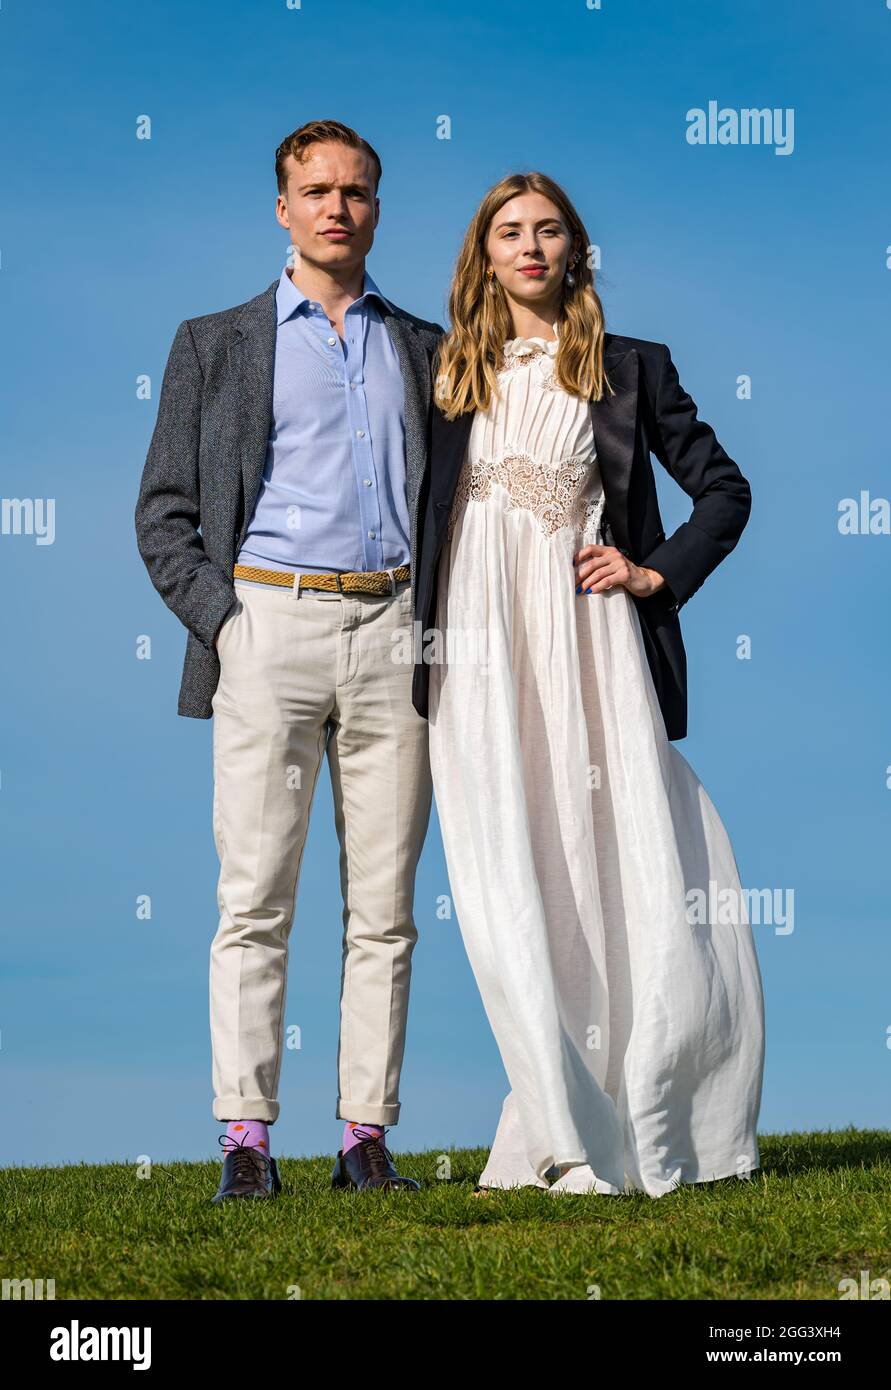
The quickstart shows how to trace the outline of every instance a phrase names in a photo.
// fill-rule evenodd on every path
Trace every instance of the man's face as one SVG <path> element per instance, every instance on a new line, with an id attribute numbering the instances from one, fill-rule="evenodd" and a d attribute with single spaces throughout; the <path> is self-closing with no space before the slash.
<path id="1" fill-rule="evenodd" d="M 291 154 L 286 158 L 287 196 L 277 198 L 276 215 L 281 225 L 289 230 L 295 250 L 294 262 L 297 275 L 302 261 L 329 271 L 346 270 L 361 264 L 371 248 L 379 215 L 379 201 L 374 192 L 374 166 L 364 151 L 335 142 L 315 142 L 304 151 L 304 162 L 298 163 Z"/>

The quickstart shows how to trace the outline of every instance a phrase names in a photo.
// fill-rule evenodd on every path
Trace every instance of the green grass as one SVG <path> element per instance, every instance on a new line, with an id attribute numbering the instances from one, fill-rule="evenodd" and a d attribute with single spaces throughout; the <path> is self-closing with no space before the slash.
<path id="1" fill-rule="evenodd" d="M 0 1278 L 54 1278 L 56 1299 L 397 1299 L 446 1300 L 587 1299 L 596 1285 L 603 1299 L 837 1299 L 840 1278 L 891 1278 L 891 1132 L 849 1130 L 758 1137 L 763 1165 L 751 1178 L 685 1186 L 663 1197 L 552 1196 L 537 1190 L 470 1196 L 486 1150 L 453 1150 L 450 1181 L 437 1180 L 437 1154 L 397 1154 L 399 1170 L 422 1181 L 422 1194 L 344 1193 L 329 1189 L 332 1158 L 279 1159 L 284 1191 L 274 1201 L 213 1203 L 220 1162 L 155 1164 L 150 1179 L 138 1179 L 135 1164 L 0 1170 Z"/>

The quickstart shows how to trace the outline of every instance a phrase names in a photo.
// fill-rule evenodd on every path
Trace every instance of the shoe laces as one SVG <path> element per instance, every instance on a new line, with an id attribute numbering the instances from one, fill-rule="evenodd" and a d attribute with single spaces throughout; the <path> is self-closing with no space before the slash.
<path id="1" fill-rule="evenodd" d="M 382 1138 L 373 1135 L 358 1127 L 353 1130 L 353 1134 L 358 1138 L 368 1156 L 373 1168 L 384 1168 L 392 1164 L 393 1155 L 383 1142 Z"/>
<path id="2" fill-rule="evenodd" d="M 254 1147 L 243 1144 L 227 1135 L 220 1135 L 218 1141 L 224 1147 L 224 1153 L 234 1153 L 233 1168 L 236 1176 L 255 1176 L 259 1165 L 260 1176 L 265 1177 L 269 1170 L 271 1162 L 270 1158 Z"/>

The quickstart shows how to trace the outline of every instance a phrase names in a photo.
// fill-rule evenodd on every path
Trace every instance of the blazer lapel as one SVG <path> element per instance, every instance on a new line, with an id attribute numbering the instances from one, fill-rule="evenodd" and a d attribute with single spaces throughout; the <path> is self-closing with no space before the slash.
<path id="1" fill-rule="evenodd" d="M 272 422 L 274 367 L 277 319 L 276 314 L 277 279 L 263 293 L 247 303 L 235 323 L 233 340 L 229 346 L 229 362 L 233 375 L 233 388 L 240 406 L 233 462 L 240 468 L 244 498 L 243 533 L 249 523 L 262 480 Z"/>
<path id="2" fill-rule="evenodd" d="M 605 500 L 607 516 L 617 547 L 623 550 L 630 549 L 628 510 L 628 497 L 635 445 L 639 380 L 639 356 L 633 349 L 604 351 L 604 366 L 615 395 L 605 394 L 601 400 L 591 403 L 592 425 Z"/>
<path id="3" fill-rule="evenodd" d="M 474 413 L 469 411 L 452 421 L 447 421 L 436 404 L 432 413 L 431 438 L 431 472 L 430 495 L 434 506 L 444 508 L 451 505 L 461 468 L 466 454 Z"/>
<path id="4" fill-rule="evenodd" d="M 399 356 L 404 386 L 405 459 L 407 504 L 410 518 L 414 516 L 426 463 L 428 404 L 430 393 L 430 367 L 426 351 L 418 339 L 410 322 L 397 313 L 384 312 L 383 317 L 385 325 Z"/>

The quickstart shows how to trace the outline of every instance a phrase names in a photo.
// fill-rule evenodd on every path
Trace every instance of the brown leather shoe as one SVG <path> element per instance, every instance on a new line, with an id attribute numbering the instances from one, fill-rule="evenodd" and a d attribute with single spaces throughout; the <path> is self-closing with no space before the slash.
<path id="1" fill-rule="evenodd" d="M 381 1140 L 369 1135 L 346 1151 L 339 1151 L 332 1175 L 332 1189 L 350 1188 L 361 1192 L 376 1188 L 391 1191 L 401 1190 L 420 1191 L 420 1184 L 414 1180 L 399 1175 L 392 1163 L 392 1155 Z M 358 1135 L 362 1130 L 355 1130 Z"/>
<path id="2" fill-rule="evenodd" d="M 277 1195 L 282 1187 L 275 1159 L 253 1147 L 243 1145 L 223 1135 L 218 1142 L 229 1145 L 225 1156 L 219 1189 L 212 1199 L 213 1204 L 233 1198 L 267 1198 Z"/>

